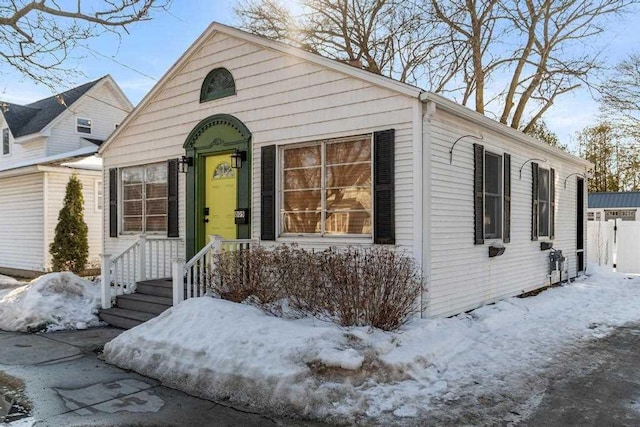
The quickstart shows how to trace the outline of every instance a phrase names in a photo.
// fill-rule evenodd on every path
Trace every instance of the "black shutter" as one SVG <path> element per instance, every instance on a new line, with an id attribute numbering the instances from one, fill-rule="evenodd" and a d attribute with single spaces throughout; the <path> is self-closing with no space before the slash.
<path id="1" fill-rule="evenodd" d="M 394 144 L 395 130 L 391 129 L 374 133 L 374 244 L 395 244 L 395 219 L 394 212 L 395 208 L 394 195 Z"/>
<path id="2" fill-rule="evenodd" d="M 117 213 L 118 205 L 117 201 L 118 185 L 118 168 L 109 169 L 109 237 L 118 237 L 117 222 L 118 224 L 118 211 Z"/>
<path id="3" fill-rule="evenodd" d="M 511 194 L 511 156 L 505 153 L 504 156 L 504 218 L 503 222 L 504 226 L 503 235 L 503 243 L 510 243 L 510 236 Z"/>
<path id="4" fill-rule="evenodd" d="M 549 194 L 550 202 L 550 208 L 549 229 L 549 238 L 554 240 L 555 230 L 555 170 L 552 168 L 550 168 L 549 186 L 550 186 Z"/>
<path id="5" fill-rule="evenodd" d="M 539 201 L 538 180 L 538 163 L 532 162 L 532 215 L 531 236 L 531 240 L 535 241 L 538 240 L 538 205 Z"/>
<path id="6" fill-rule="evenodd" d="M 476 245 L 480 244 L 484 244 L 484 180 L 484 146 L 474 143 L 474 196 L 474 242 Z"/>
<path id="7" fill-rule="evenodd" d="M 167 214 L 167 237 L 179 237 L 179 214 L 178 191 L 178 159 L 171 159 L 167 161 L 168 177 Z"/>
<path id="8" fill-rule="evenodd" d="M 267 240 L 272 241 L 276 239 L 276 232 L 275 228 L 276 212 L 275 192 L 276 180 L 276 145 L 262 147 L 261 152 L 261 218 L 260 222 L 261 226 L 261 240 Z"/>

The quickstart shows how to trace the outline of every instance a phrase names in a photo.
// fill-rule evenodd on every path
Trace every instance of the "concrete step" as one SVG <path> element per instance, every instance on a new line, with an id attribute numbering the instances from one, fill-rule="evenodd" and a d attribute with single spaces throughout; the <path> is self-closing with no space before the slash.
<path id="1" fill-rule="evenodd" d="M 157 316 L 156 314 L 142 312 L 126 309 L 114 307 L 106 310 L 99 310 L 99 318 L 104 321 L 113 326 L 125 329 L 130 329 Z"/>
<path id="2" fill-rule="evenodd" d="M 155 314 L 159 314 L 171 307 L 173 303 L 172 298 L 138 293 L 118 296 L 116 299 L 116 306 L 120 308 L 143 312 Z"/>
<path id="3" fill-rule="evenodd" d="M 154 280 L 150 280 L 142 281 L 137 282 L 136 287 L 136 293 L 141 294 L 163 297 L 172 298 L 173 296 L 172 282 L 171 279 L 158 279 Z"/>

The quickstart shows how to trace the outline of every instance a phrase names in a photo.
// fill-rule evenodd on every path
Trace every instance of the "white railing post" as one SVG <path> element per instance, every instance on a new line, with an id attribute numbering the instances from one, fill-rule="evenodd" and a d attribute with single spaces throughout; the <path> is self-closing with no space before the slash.
<path id="1" fill-rule="evenodd" d="M 107 309 L 111 308 L 111 254 L 101 254 L 101 301 L 102 309 Z"/>
<path id="2" fill-rule="evenodd" d="M 143 281 L 146 280 L 146 241 L 147 243 L 146 236 L 143 234 L 139 236 L 138 244 L 139 242 L 139 258 L 138 256 L 139 264 L 137 267 L 139 271 L 139 281 Z M 134 275 L 134 283 L 135 281 L 135 273 Z"/>
<path id="3" fill-rule="evenodd" d="M 172 260 L 172 271 L 173 293 L 173 306 L 177 305 L 184 300 L 184 267 L 185 263 L 184 259 L 179 258 Z"/>
<path id="4" fill-rule="evenodd" d="M 210 235 L 211 246 L 212 250 L 213 253 L 217 253 L 221 252 L 222 245 L 223 241 L 223 237 L 218 235 Z"/>

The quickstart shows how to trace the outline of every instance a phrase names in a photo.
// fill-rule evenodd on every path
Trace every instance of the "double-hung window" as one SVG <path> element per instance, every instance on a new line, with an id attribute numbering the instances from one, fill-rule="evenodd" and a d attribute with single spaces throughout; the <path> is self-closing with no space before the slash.
<path id="1" fill-rule="evenodd" d="M 282 162 L 281 233 L 300 235 L 349 235 L 370 236 L 372 232 L 372 145 L 370 135 L 334 140 L 320 141 L 300 146 L 287 147 L 282 150 Z"/>
<path id="2" fill-rule="evenodd" d="M 536 240 L 541 237 L 554 239 L 555 229 L 555 170 L 552 168 L 546 169 L 539 167 L 538 163 L 532 162 L 532 179 L 533 183 L 532 194 L 532 240 Z"/>
<path id="3" fill-rule="evenodd" d="M 550 230 L 549 226 L 550 222 L 550 181 L 549 170 L 540 168 L 538 176 L 538 236 L 550 236 Z"/>
<path id="4" fill-rule="evenodd" d="M 511 156 L 506 153 L 501 154 L 485 151 L 484 146 L 479 144 L 474 144 L 474 168 L 473 173 L 474 179 L 473 183 L 474 195 L 474 244 L 479 245 L 484 244 L 486 239 L 501 239 L 505 243 L 510 242 L 511 208 Z"/>
<path id="5" fill-rule="evenodd" d="M 9 135 L 9 128 L 4 128 L 2 131 L 2 154 L 4 155 L 8 155 L 11 153 L 11 149 Z"/>
<path id="6" fill-rule="evenodd" d="M 91 134 L 92 132 L 92 122 L 90 119 L 82 118 L 77 118 L 76 121 L 76 129 L 77 133 L 87 134 Z"/>
<path id="7" fill-rule="evenodd" d="M 126 233 L 158 233 L 167 231 L 167 165 L 162 163 L 127 168 L 123 168 L 121 172 L 122 218 L 122 230 Z"/>
<path id="8" fill-rule="evenodd" d="M 502 161 L 502 156 L 489 152 L 485 152 L 484 191 L 484 238 L 502 238 L 502 218 L 503 184 Z"/>

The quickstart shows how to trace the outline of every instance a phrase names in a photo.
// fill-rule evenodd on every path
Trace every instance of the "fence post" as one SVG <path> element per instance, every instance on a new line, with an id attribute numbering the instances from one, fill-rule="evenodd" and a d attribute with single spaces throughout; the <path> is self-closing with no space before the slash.
<path id="1" fill-rule="evenodd" d="M 143 281 L 146 280 L 146 246 L 147 241 L 146 239 L 146 235 L 141 234 L 138 241 L 139 243 L 139 255 L 138 259 L 139 263 L 137 267 L 139 274 L 139 281 Z"/>
<path id="2" fill-rule="evenodd" d="M 213 253 L 217 253 L 221 252 L 223 237 L 219 235 L 210 235 L 210 238 L 212 250 Z"/>
<path id="3" fill-rule="evenodd" d="M 101 301 L 102 309 L 107 309 L 111 308 L 111 276 L 110 272 L 111 266 L 111 254 L 101 254 Z"/>
<path id="4" fill-rule="evenodd" d="M 184 300 L 184 267 L 185 263 L 184 259 L 179 258 L 172 260 L 172 272 L 173 294 L 173 306 L 177 305 Z"/>

